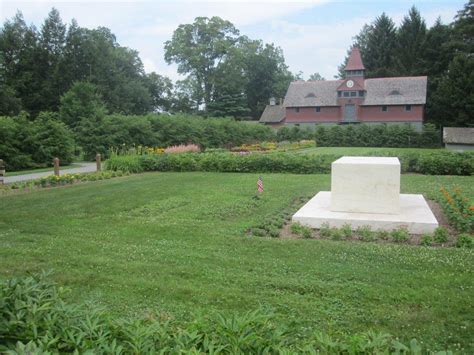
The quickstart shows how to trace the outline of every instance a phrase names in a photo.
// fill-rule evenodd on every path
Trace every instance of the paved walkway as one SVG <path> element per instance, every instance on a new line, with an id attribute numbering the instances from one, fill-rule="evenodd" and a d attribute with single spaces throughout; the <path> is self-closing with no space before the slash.
<path id="1" fill-rule="evenodd" d="M 30 180 L 36 179 L 50 175 L 51 175 L 55 172 L 52 170 L 50 171 L 43 172 L 18 175 L 8 177 L 8 171 L 4 180 L 5 183 L 11 183 Z M 63 170 L 60 170 L 60 175 L 68 173 L 81 173 L 96 172 L 96 163 L 95 162 L 91 163 L 74 163 L 80 165 L 80 167 L 67 169 Z"/>

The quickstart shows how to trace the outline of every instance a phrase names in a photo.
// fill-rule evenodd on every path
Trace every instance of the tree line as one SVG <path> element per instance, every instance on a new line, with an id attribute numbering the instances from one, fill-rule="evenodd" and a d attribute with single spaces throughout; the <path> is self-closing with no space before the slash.
<path id="1" fill-rule="evenodd" d="M 302 72 L 295 74 L 289 71 L 281 48 L 241 34 L 233 24 L 218 17 L 197 17 L 193 23 L 179 25 L 165 45 L 165 62 L 177 64 L 178 70 L 186 78 L 173 83 L 170 79 L 155 72 L 146 73 L 137 51 L 120 45 L 112 32 L 103 26 L 93 29 L 83 28 L 74 20 L 68 25 L 63 22 L 58 11 L 53 8 L 39 29 L 32 25 L 27 25 L 21 13 L 6 21 L 0 29 L 0 115 L 13 116 L 25 111 L 34 120 L 40 112 L 61 112 L 61 101 L 77 95 L 92 97 L 99 111 L 93 114 L 98 117 L 107 114 L 139 115 L 151 112 L 189 113 L 217 117 L 229 116 L 238 119 L 258 119 L 270 97 L 283 97 L 291 80 L 302 80 Z M 368 77 L 428 75 L 428 97 L 426 109 L 426 120 L 437 125 L 470 126 L 474 103 L 473 12 L 474 0 L 469 0 L 451 24 L 444 24 L 438 19 L 430 29 L 417 9 L 413 6 L 398 28 L 390 17 L 384 13 L 367 25 L 355 36 L 353 45 L 360 47 Z M 77 129 L 81 123 L 70 119 L 82 119 L 84 114 L 79 104 L 74 104 L 79 112 L 68 116 L 58 115 L 70 128 Z M 309 80 L 325 80 L 317 72 Z M 340 67 L 339 75 L 343 75 L 344 62 Z"/>
<path id="2" fill-rule="evenodd" d="M 353 46 L 359 47 L 366 70 L 366 77 L 384 77 L 428 75 L 428 81 L 426 115 L 426 120 L 439 126 L 463 126 L 474 125 L 473 113 L 474 105 L 474 0 L 470 0 L 457 14 L 453 22 L 449 24 L 443 24 L 439 17 L 429 29 L 419 11 L 415 7 L 411 8 L 398 27 L 392 19 L 384 13 L 375 19 L 372 23 L 364 25 L 360 32 L 354 38 Z M 343 76 L 343 72 L 348 56 L 339 67 L 339 77 Z"/>
<path id="3" fill-rule="evenodd" d="M 95 29 L 82 28 L 74 19 L 68 26 L 63 22 L 58 11 L 53 8 L 39 29 L 32 25 L 28 27 L 20 11 L 0 28 L 0 115 L 17 115 L 21 110 L 29 113 L 33 118 L 43 111 L 58 112 L 61 98 L 77 82 L 86 82 L 94 85 L 109 113 L 136 114 L 165 111 L 173 113 L 196 113 L 219 117 L 228 116 L 241 119 L 258 119 L 270 96 L 283 97 L 290 81 L 295 78 L 286 66 L 281 48 L 242 36 L 233 24 L 218 17 L 207 18 L 199 17 L 192 24 L 180 25 L 165 46 L 166 50 L 165 58 L 168 63 L 176 62 L 180 73 L 188 75 L 185 79 L 174 83 L 168 78 L 154 72 L 147 74 L 137 51 L 120 45 L 112 32 L 103 26 Z"/>

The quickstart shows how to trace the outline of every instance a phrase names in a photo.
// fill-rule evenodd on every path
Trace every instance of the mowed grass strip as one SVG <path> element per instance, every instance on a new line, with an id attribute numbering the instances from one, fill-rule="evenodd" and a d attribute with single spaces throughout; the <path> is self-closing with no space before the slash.
<path id="1" fill-rule="evenodd" d="M 459 343 L 466 349 L 472 349 L 474 289 L 474 255 L 472 251 L 452 248 L 432 248 L 343 241 L 263 239 L 245 236 L 244 231 L 254 223 L 285 208 L 297 197 L 330 189 L 330 175 L 263 174 L 265 191 L 261 200 L 254 200 L 258 174 L 188 173 L 149 173 L 121 178 L 4 197 L 0 198 L 0 277 L 4 279 L 43 269 L 53 269 L 55 280 L 72 288 L 71 300 L 89 300 L 108 307 L 117 314 L 138 316 L 153 310 L 184 320 L 191 319 L 193 313 L 224 312 L 242 312 L 260 307 L 271 308 L 282 322 L 292 327 L 309 327 L 334 333 L 353 333 L 371 329 L 388 332 L 406 340 L 414 337 L 438 349 Z M 459 185 L 472 201 L 474 194 L 474 177 L 403 175 L 402 193 L 424 193 L 429 198 L 438 193 L 439 187 Z"/>

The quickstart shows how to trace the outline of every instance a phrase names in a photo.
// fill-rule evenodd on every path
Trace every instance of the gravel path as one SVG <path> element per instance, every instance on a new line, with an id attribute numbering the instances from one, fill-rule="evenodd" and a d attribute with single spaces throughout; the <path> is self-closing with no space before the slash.
<path id="1" fill-rule="evenodd" d="M 7 176 L 3 179 L 5 183 L 11 183 L 30 180 L 36 179 L 50 175 L 54 174 L 53 170 L 44 172 L 37 173 L 33 173 L 13 176 L 9 177 L 7 172 Z M 63 170 L 60 170 L 60 175 L 68 173 L 81 173 L 96 172 L 96 163 L 94 162 L 92 163 L 75 163 L 81 166 L 80 167 L 67 169 Z"/>

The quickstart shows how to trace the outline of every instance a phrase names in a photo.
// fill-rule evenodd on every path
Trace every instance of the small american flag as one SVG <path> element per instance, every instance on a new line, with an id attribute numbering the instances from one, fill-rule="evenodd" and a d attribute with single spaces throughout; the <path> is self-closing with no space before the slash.
<path id="1" fill-rule="evenodd" d="M 263 186 L 263 182 L 262 177 L 259 177 L 257 183 L 257 188 L 259 193 L 262 193 L 264 190 Z"/>

